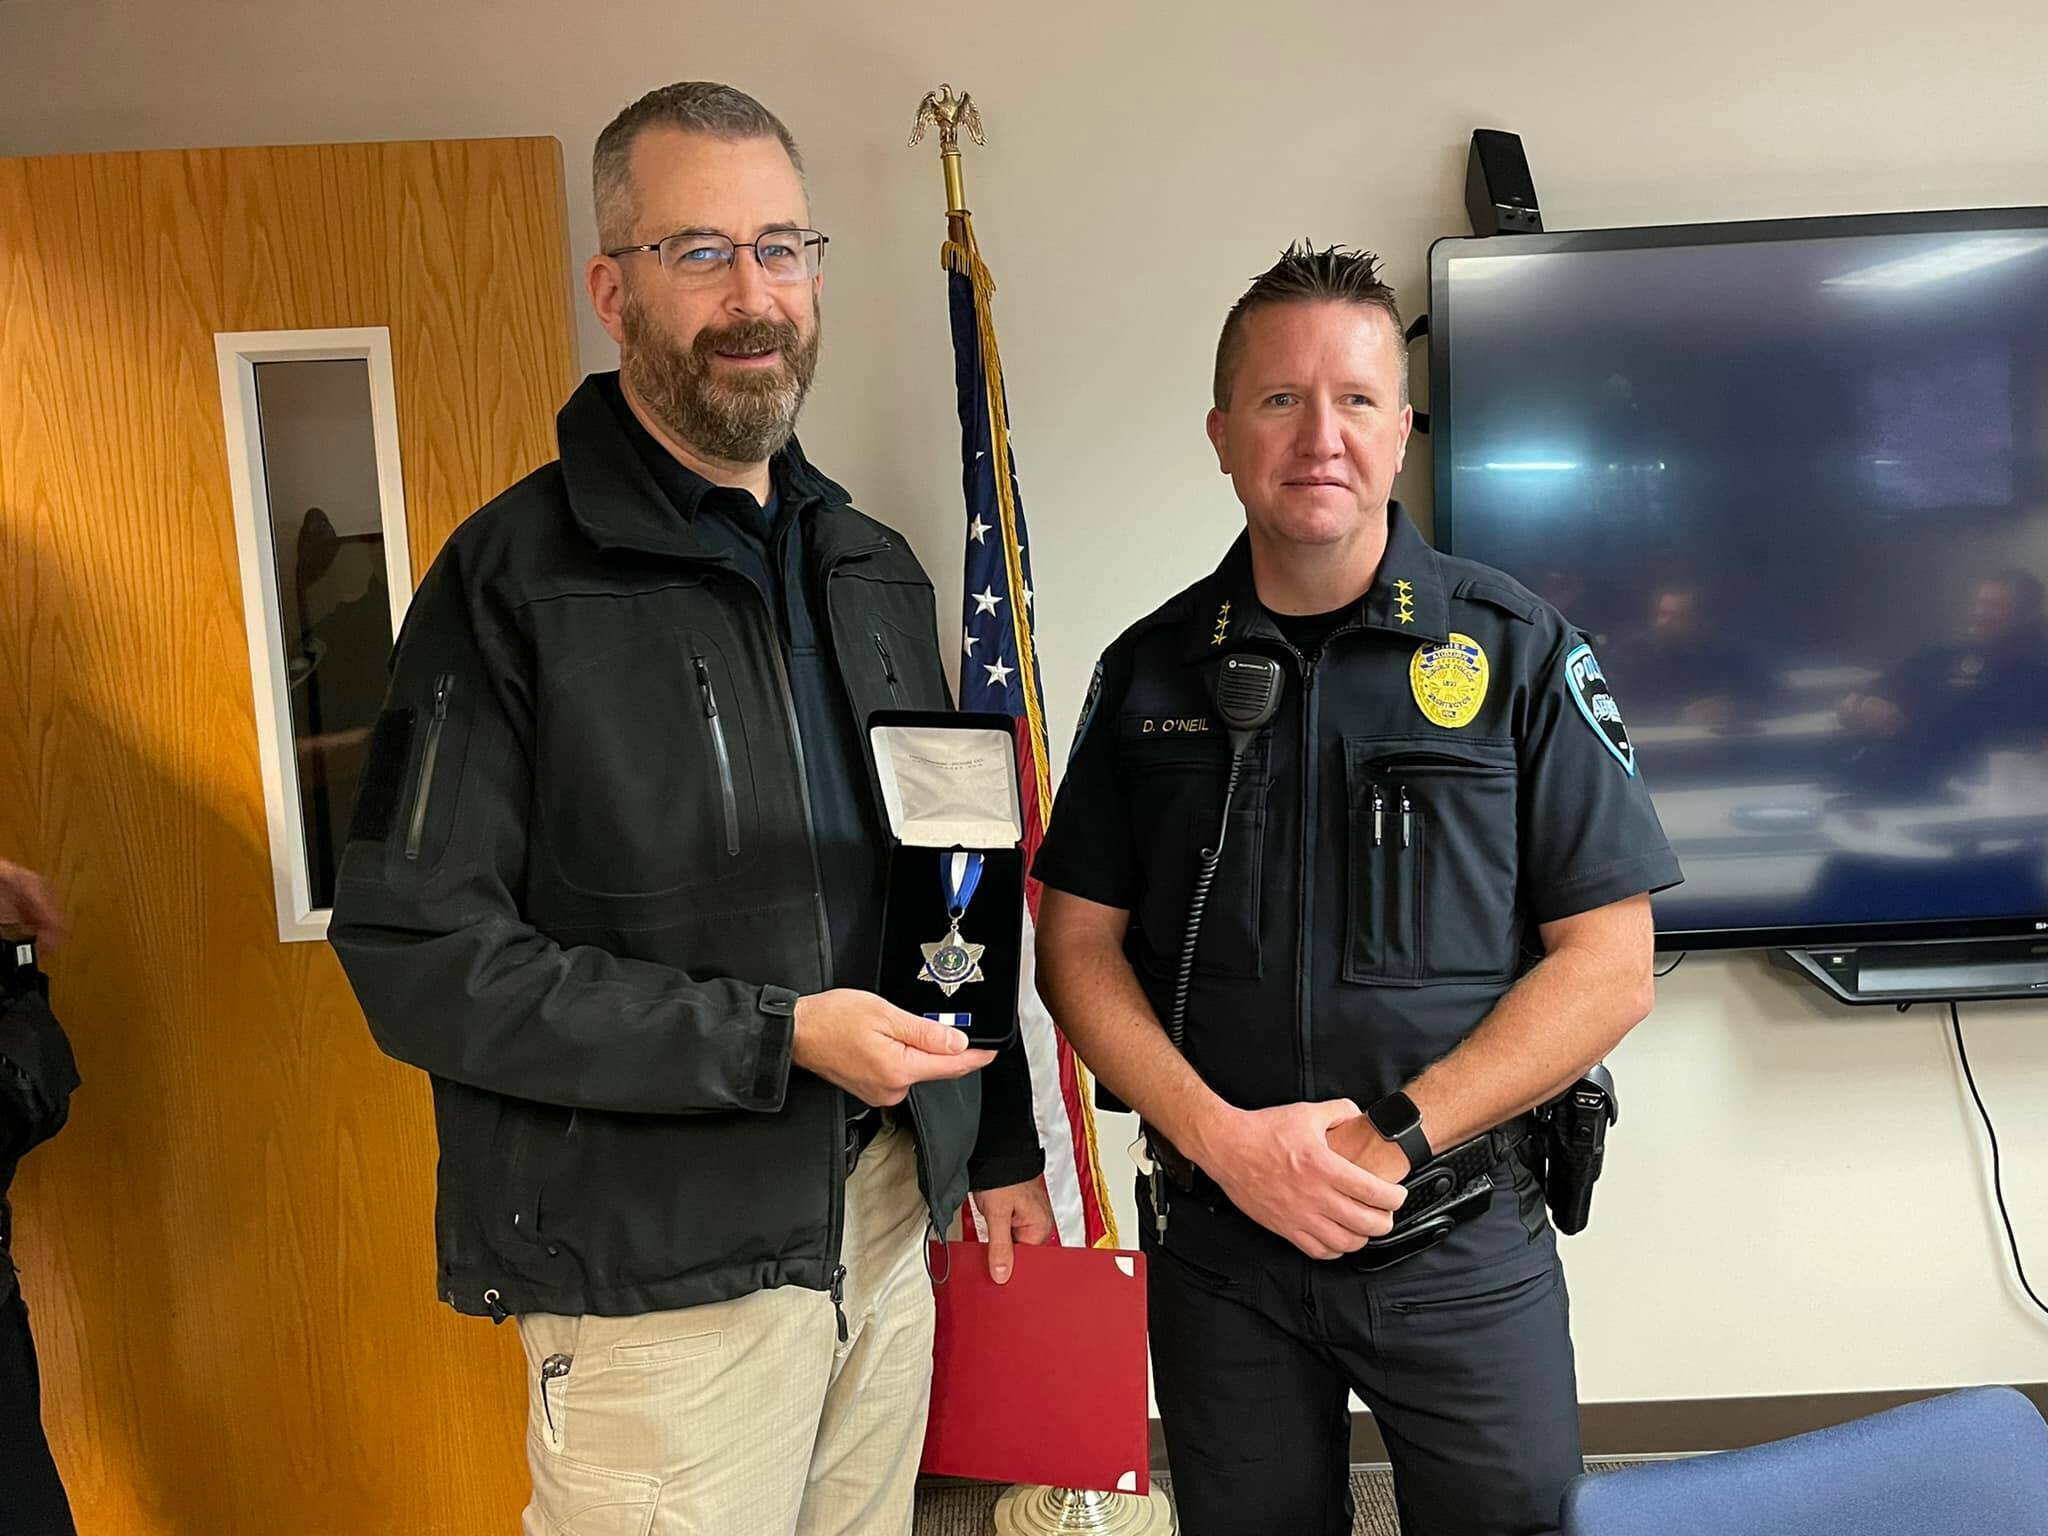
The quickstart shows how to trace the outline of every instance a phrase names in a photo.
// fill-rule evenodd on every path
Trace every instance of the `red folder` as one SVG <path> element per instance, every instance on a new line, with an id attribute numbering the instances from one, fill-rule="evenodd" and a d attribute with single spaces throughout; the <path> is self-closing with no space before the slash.
<path id="1" fill-rule="evenodd" d="M 988 1276 L 986 1248 L 975 1242 L 954 1242 L 931 1255 L 937 1305 L 933 1390 L 922 1468 L 927 1473 L 1005 1482 L 1144 1494 L 1150 1491 L 1145 1260 L 1140 1253 L 1070 1248 L 1018 1246 L 1010 1282 L 999 1287 Z"/>

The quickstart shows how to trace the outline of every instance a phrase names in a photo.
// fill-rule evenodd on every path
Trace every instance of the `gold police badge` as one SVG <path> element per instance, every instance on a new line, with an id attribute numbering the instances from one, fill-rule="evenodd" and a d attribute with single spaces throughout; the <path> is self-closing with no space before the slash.
<path id="1" fill-rule="evenodd" d="M 1410 668 L 1411 690 L 1420 710 L 1433 724 L 1450 729 L 1464 728 L 1475 718 L 1485 698 L 1490 674 L 1488 659 L 1479 644 L 1467 635 L 1452 633 L 1447 644 L 1424 644 L 1413 655 Z"/>

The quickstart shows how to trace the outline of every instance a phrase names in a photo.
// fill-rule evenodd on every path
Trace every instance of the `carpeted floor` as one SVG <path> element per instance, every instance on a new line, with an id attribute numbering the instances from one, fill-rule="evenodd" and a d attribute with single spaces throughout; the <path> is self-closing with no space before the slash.
<path id="1" fill-rule="evenodd" d="M 912 1536 L 987 1536 L 994 1507 L 1003 1489 L 995 1485 L 943 1483 L 921 1487 Z M 1354 1536 L 1400 1536 L 1390 1475 L 1384 1467 L 1353 1469 L 1352 1481 L 1357 1507 Z M 1601 1470 L 1638 1463 L 1602 1461 L 1589 1470 Z M 1170 1492 L 1170 1482 L 1162 1475 L 1157 1484 Z"/>

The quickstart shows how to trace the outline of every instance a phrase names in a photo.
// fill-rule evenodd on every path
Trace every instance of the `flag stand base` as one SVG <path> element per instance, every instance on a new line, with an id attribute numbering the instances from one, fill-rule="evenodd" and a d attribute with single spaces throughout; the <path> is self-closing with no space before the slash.
<path id="1" fill-rule="evenodd" d="M 997 1536 L 1065 1536 L 1069 1533 L 1098 1533 L 1102 1536 L 1169 1536 L 1177 1527 L 1168 1496 L 1156 1487 L 1146 1496 L 1048 1487 L 1019 1485 L 1003 1493 L 992 1517 Z"/>

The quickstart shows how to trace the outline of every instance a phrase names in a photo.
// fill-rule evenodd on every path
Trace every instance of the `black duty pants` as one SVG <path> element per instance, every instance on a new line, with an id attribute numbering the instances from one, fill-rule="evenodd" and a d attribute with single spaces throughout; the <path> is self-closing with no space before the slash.
<path id="1" fill-rule="evenodd" d="M 1535 1182 L 1518 1165 L 1501 1171 L 1492 1207 L 1435 1247 L 1376 1275 L 1309 1258 L 1222 1202 L 1174 1194 L 1164 1248 L 1155 1237 L 1148 1191 L 1141 1180 L 1138 1204 L 1147 1254 L 1151 1350 L 1174 1493 L 1183 1536 L 1346 1536 L 1352 1529 L 1347 1388 L 1371 1409 L 1391 1460 L 1404 1536 L 1528 1536 L 1556 1530 L 1564 1484 L 1583 1470 L 1565 1280 Z"/>

